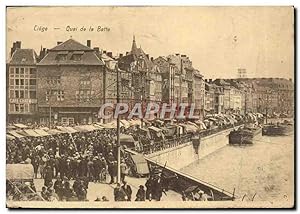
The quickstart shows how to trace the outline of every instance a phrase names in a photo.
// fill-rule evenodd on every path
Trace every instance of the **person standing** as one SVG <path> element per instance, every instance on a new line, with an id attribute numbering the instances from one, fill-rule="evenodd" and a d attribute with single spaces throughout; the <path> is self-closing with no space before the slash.
<path id="1" fill-rule="evenodd" d="M 127 199 L 127 201 L 131 201 L 132 191 L 130 184 L 129 186 L 126 181 L 123 181 L 124 185 L 120 188 L 126 193 Z"/>
<path id="2" fill-rule="evenodd" d="M 144 186 L 142 185 L 140 185 L 136 195 L 136 197 L 135 201 L 145 201 L 146 191 L 145 193 Z"/>
<path id="3" fill-rule="evenodd" d="M 117 185 L 114 189 L 114 200 L 117 201 L 125 201 L 127 200 L 127 196 L 126 194 L 121 187 L 119 183 L 117 183 Z"/>
<path id="4" fill-rule="evenodd" d="M 124 182 L 125 178 L 125 177 L 128 173 L 128 168 L 124 160 L 122 160 L 120 166 L 121 178 L 121 182 Z"/>

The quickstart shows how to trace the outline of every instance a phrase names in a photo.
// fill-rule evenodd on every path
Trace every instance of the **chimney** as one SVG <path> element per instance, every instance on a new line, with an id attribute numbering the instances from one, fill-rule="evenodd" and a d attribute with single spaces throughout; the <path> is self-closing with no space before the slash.
<path id="1" fill-rule="evenodd" d="M 130 52 L 126 52 L 126 55 L 130 54 L 128 53 Z"/>
<path id="2" fill-rule="evenodd" d="M 186 55 L 181 55 L 181 57 L 186 57 Z"/>
<path id="3" fill-rule="evenodd" d="M 212 79 L 209 79 L 209 83 L 212 83 Z"/>
<path id="4" fill-rule="evenodd" d="M 146 56 L 149 60 L 149 54 L 146 54 Z"/>
<path id="5" fill-rule="evenodd" d="M 152 63 L 154 60 L 154 58 L 152 56 L 151 59 Z"/>
<path id="6" fill-rule="evenodd" d="M 106 50 L 103 50 L 103 54 L 106 54 Z"/>
<path id="7" fill-rule="evenodd" d="M 107 52 L 107 55 L 112 58 L 112 52 Z"/>
<path id="8" fill-rule="evenodd" d="M 62 42 L 61 41 L 57 41 L 57 45 L 60 45 Z"/>
<path id="9" fill-rule="evenodd" d="M 21 49 L 21 41 L 16 41 L 16 49 Z"/>
<path id="10" fill-rule="evenodd" d="M 13 42 L 13 47 L 11 49 L 11 56 L 12 56 L 16 48 L 16 42 Z"/>
<path id="11" fill-rule="evenodd" d="M 178 53 L 174 54 L 177 56 L 180 56 L 180 54 Z"/>
<path id="12" fill-rule="evenodd" d="M 119 54 L 119 58 L 122 58 L 123 56 L 123 54 Z"/>
<path id="13" fill-rule="evenodd" d="M 97 52 L 99 52 L 99 47 L 94 47 L 93 49 Z"/>
<path id="14" fill-rule="evenodd" d="M 90 49 L 91 47 L 91 40 L 87 40 L 87 45 Z"/>

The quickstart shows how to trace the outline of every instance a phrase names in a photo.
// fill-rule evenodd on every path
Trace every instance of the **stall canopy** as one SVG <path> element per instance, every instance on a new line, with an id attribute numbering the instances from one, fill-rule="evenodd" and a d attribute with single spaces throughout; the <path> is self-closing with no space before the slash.
<path id="1" fill-rule="evenodd" d="M 50 135 L 53 135 L 65 133 L 65 132 L 60 131 L 56 129 L 51 129 L 47 131 Z"/>
<path id="2" fill-rule="evenodd" d="M 29 127 L 23 124 L 14 124 L 15 127 L 20 128 L 27 128 Z"/>
<path id="3" fill-rule="evenodd" d="M 35 129 L 34 131 L 41 136 L 49 136 L 49 135 L 45 130 L 41 129 Z"/>
<path id="4" fill-rule="evenodd" d="M 61 131 L 65 132 L 66 133 L 72 133 L 79 132 L 71 127 L 67 127 L 57 126 L 56 128 L 60 130 Z"/>
<path id="5" fill-rule="evenodd" d="M 160 132 L 161 130 L 161 129 L 154 126 L 151 126 L 147 128 L 156 132 Z"/>
<path id="6" fill-rule="evenodd" d="M 106 123 L 108 124 L 102 124 L 100 125 L 104 127 L 102 128 L 109 129 L 113 129 L 117 127 L 115 124 L 111 123 Z"/>
<path id="7" fill-rule="evenodd" d="M 129 124 L 131 123 L 126 120 L 120 120 L 120 124 L 121 122 L 122 124 L 126 129 L 130 127 L 131 125 Z"/>
<path id="8" fill-rule="evenodd" d="M 34 131 L 35 130 L 30 129 L 25 129 L 24 132 L 30 136 L 34 137 L 38 137 L 41 136 Z"/>
<path id="9" fill-rule="evenodd" d="M 197 132 L 197 128 L 194 126 L 187 124 L 183 124 L 183 126 L 184 126 L 187 133 L 196 133 Z"/>
<path id="10" fill-rule="evenodd" d="M 15 139 L 15 137 L 9 134 L 6 134 L 6 138 L 9 140 L 11 140 Z"/>
<path id="11" fill-rule="evenodd" d="M 19 138 L 26 137 L 20 134 L 15 131 L 9 131 L 8 133 L 17 138 Z"/>
<path id="12" fill-rule="evenodd" d="M 135 141 L 133 137 L 131 135 L 121 134 L 120 137 L 120 143 L 121 145 L 125 145 L 130 148 L 134 148 L 135 146 Z M 115 141 L 117 138 L 118 137 L 114 137 Z"/>
<path id="13" fill-rule="evenodd" d="M 6 178 L 10 180 L 33 180 L 34 178 L 34 172 L 32 164 L 6 164 Z"/>
<path id="14" fill-rule="evenodd" d="M 139 119 L 131 119 L 129 122 L 131 126 L 141 126 L 141 120 Z"/>

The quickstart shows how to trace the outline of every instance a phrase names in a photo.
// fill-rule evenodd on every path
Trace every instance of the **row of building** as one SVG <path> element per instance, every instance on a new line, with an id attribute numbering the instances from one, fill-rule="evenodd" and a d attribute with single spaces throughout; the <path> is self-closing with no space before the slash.
<path id="1" fill-rule="evenodd" d="M 8 122 L 38 123 L 45 124 L 53 123 L 60 124 L 67 124 L 78 123 L 85 124 L 101 120 L 101 115 L 98 114 L 100 106 L 106 103 L 116 103 L 117 89 L 117 77 L 115 67 L 116 63 L 120 69 L 120 101 L 128 103 L 131 108 L 136 102 L 148 103 L 153 102 L 160 104 L 165 103 L 182 103 L 195 104 L 195 114 L 203 118 L 206 114 L 234 112 L 243 114 L 247 112 L 255 112 L 282 113 L 293 114 L 294 92 L 294 83 L 290 80 L 279 78 L 259 78 L 251 79 L 247 78 L 233 79 L 205 79 L 198 69 L 194 68 L 191 60 L 187 55 L 177 54 L 155 58 L 151 57 L 138 47 L 133 37 L 131 51 L 115 56 L 110 52 L 102 50 L 98 47 L 92 47 L 91 41 L 87 40 L 86 45 L 80 43 L 71 38 L 64 42 L 60 42 L 52 49 L 41 48 L 39 55 L 32 49 L 22 49 L 20 41 L 14 42 L 11 51 L 11 56 L 7 66 L 7 116 Z"/>

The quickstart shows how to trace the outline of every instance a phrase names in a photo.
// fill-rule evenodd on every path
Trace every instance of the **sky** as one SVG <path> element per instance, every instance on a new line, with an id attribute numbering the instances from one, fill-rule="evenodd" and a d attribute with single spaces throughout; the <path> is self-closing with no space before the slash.
<path id="1" fill-rule="evenodd" d="M 52 48 L 56 45 L 57 41 L 64 41 L 71 38 L 86 45 L 86 40 L 90 38 L 93 47 L 98 47 L 104 50 L 111 51 L 115 54 L 122 53 L 124 54 L 131 49 L 133 35 L 135 35 L 137 46 L 153 57 L 164 56 L 177 53 L 188 55 L 193 62 L 193 67 L 197 69 L 207 78 L 238 78 L 238 68 L 245 68 L 247 72 L 247 77 L 273 77 L 294 78 L 294 11 L 292 7 L 19 7 L 7 9 L 7 59 L 9 56 L 13 41 L 22 41 L 22 48 L 34 48 L 38 54 L 41 47 Z M 108 27 L 110 31 L 97 32 L 97 26 Z M 47 27 L 47 31 L 42 32 L 34 30 L 35 26 Z M 77 31 L 67 31 L 67 25 L 73 28 L 77 27 Z M 89 31 L 89 26 L 94 27 L 94 31 Z M 86 27 L 86 31 L 80 31 L 81 27 Z"/>

